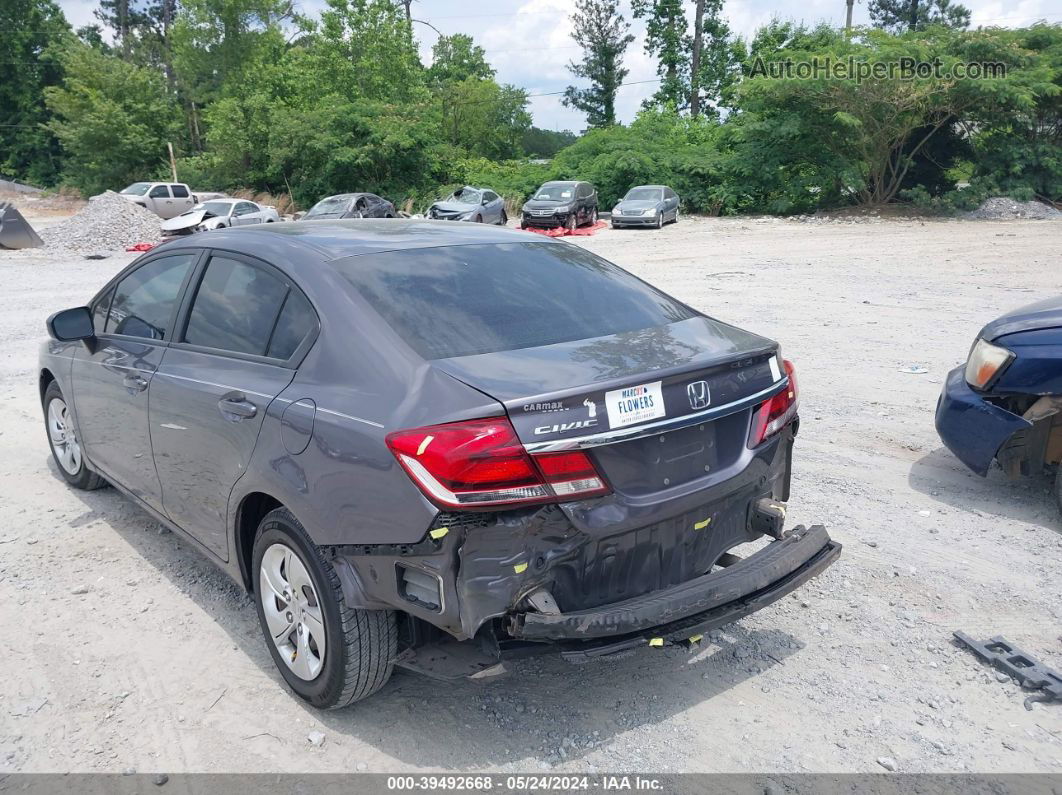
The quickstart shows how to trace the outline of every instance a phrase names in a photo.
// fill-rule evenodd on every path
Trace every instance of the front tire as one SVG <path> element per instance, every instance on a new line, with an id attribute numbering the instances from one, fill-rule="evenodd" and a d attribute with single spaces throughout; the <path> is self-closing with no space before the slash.
<path id="1" fill-rule="evenodd" d="M 46 389 L 43 402 L 46 431 L 53 458 L 60 473 L 66 482 L 73 487 L 82 490 L 95 490 L 107 485 L 102 477 L 89 469 L 83 457 L 79 435 L 72 415 L 66 403 L 62 392 L 57 382 L 52 381 Z"/>
<path id="2" fill-rule="evenodd" d="M 501 214 L 499 225 L 503 226 L 507 226 L 508 220 L 507 213 L 503 210 Z"/>
<path id="3" fill-rule="evenodd" d="M 577 220 L 574 212 L 566 217 L 563 225 L 565 229 L 569 232 L 574 231 L 577 226 Z"/>
<path id="4" fill-rule="evenodd" d="M 280 507 L 266 515 L 258 527 L 252 558 L 257 610 L 267 646 L 280 673 L 297 696 L 320 709 L 341 708 L 376 693 L 389 679 L 397 652 L 397 626 L 394 611 L 355 609 L 346 604 L 337 573 L 289 510 Z"/>

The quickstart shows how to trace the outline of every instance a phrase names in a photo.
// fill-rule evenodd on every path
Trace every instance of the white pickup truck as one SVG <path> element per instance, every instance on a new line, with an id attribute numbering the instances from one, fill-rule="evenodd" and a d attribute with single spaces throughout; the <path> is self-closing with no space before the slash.
<path id="1" fill-rule="evenodd" d="M 151 182 L 138 182 L 130 185 L 120 192 L 123 197 L 148 209 L 164 219 L 169 219 L 188 211 L 195 205 L 208 198 L 212 198 L 220 194 L 193 194 L 188 185 L 181 183 Z"/>

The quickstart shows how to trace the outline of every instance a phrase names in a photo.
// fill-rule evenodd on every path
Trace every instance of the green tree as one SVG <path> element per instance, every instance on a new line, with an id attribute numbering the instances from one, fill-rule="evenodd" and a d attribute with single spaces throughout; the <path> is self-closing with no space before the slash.
<path id="1" fill-rule="evenodd" d="M 615 124 L 615 94 L 629 71 L 621 66 L 623 54 L 635 37 L 629 33 L 630 26 L 619 12 L 617 0 L 576 0 L 572 17 L 574 29 L 572 36 L 585 52 L 580 63 L 571 62 L 567 68 L 574 76 L 591 81 L 591 87 L 584 89 L 568 86 L 562 101 L 565 106 L 573 107 L 585 113 L 590 127 L 605 127 Z"/>
<path id="2" fill-rule="evenodd" d="M 61 165 L 59 143 L 47 126 L 50 116 L 40 99 L 45 88 L 60 83 L 62 68 L 52 48 L 69 35 L 69 27 L 59 7 L 51 0 L 5 0 L 0 6 L 0 55 L 4 76 L 0 84 L 0 173 L 37 184 L 49 185 L 54 183 Z"/>
<path id="3" fill-rule="evenodd" d="M 426 95 L 424 70 L 409 30 L 410 24 L 400 9 L 389 0 L 327 0 L 328 8 L 321 15 L 320 38 L 311 51 L 325 60 L 317 67 L 334 70 L 328 85 L 343 85 L 348 93 L 370 98 L 409 102 L 423 99 Z"/>
<path id="4" fill-rule="evenodd" d="M 662 78 L 659 88 L 646 104 L 677 108 L 685 107 L 689 97 L 689 66 L 692 43 L 686 32 L 687 23 L 682 0 L 632 0 L 633 17 L 646 20 L 645 51 L 657 59 L 657 72 Z"/>
<path id="5" fill-rule="evenodd" d="M 1062 25 L 1041 23 L 1028 28 L 1012 30 L 996 28 L 962 34 L 958 37 L 956 51 L 961 60 L 1004 64 L 1007 68 L 1005 75 L 962 81 L 956 88 L 966 96 L 967 108 L 961 119 L 962 129 L 974 148 L 974 179 L 998 188 L 1002 193 L 1062 202 Z"/>
<path id="6" fill-rule="evenodd" d="M 510 85 L 499 85 L 494 80 L 469 77 L 459 82 L 449 82 L 442 86 L 437 93 L 444 136 L 449 143 L 474 155 L 498 159 L 512 158 L 520 153 L 520 142 L 525 130 L 530 128 L 531 118 L 527 110 L 527 92 Z"/>
<path id="7" fill-rule="evenodd" d="M 727 105 L 740 74 L 739 52 L 728 25 L 722 17 L 723 0 L 696 0 L 690 74 L 689 105 L 691 115 L 695 117 L 704 109 L 718 117 L 718 108 Z"/>
<path id="8" fill-rule="evenodd" d="M 201 107 L 223 95 L 227 86 L 238 92 L 238 85 L 252 69 L 262 63 L 277 61 L 285 45 L 281 23 L 290 17 L 291 9 L 287 0 L 182 0 L 180 10 L 168 36 L 175 70 L 178 75 L 178 88 L 187 100 Z"/>
<path id="9" fill-rule="evenodd" d="M 65 156 L 63 174 L 65 181 L 88 193 L 97 193 L 107 189 L 119 189 L 154 172 L 166 159 L 166 142 L 173 140 L 179 124 L 179 114 L 162 76 L 157 70 L 139 66 L 100 52 L 82 43 L 71 43 L 62 50 L 61 57 L 64 73 L 62 85 L 45 88 L 46 106 L 55 116 L 48 126 L 61 142 Z"/>
<path id="10" fill-rule="evenodd" d="M 964 29 L 970 25 L 971 11 L 960 3 L 953 3 L 949 0 L 869 0 L 868 9 L 874 25 L 885 30 L 895 33 L 925 29 L 928 25 L 940 25 L 955 29 Z"/>
<path id="11" fill-rule="evenodd" d="M 547 130 L 532 126 L 524 132 L 521 142 L 521 149 L 531 157 L 544 158 L 551 157 L 564 148 L 578 140 L 576 134 L 568 130 L 562 131 Z"/>
<path id="12" fill-rule="evenodd" d="M 437 84 L 458 82 L 471 78 L 486 80 L 493 80 L 496 71 L 486 62 L 485 49 L 475 44 L 471 36 L 461 33 L 450 36 L 440 36 L 433 46 L 433 57 L 432 64 L 428 71 L 430 81 Z"/>

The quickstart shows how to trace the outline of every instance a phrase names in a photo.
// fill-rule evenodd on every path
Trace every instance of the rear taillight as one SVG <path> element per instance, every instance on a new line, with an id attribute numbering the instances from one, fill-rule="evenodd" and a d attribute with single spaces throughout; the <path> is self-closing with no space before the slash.
<path id="1" fill-rule="evenodd" d="M 463 508 L 548 502 L 606 494 L 609 489 L 586 453 L 582 451 L 530 455 L 522 445 L 508 419 L 503 417 L 465 421 L 394 432 L 387 436 L 387 444 L 407 473 L 428 497 L 441 506 Z"/>
<path id="2" fill-rule="evenodd" d="M 754 448 L 778 432 L 796 417 L 798 405 L 798 389 L 794 366 L 786 359 L 783 363 L 788 379 L 787 387 L 757 407 L 754 412 L 749 436 L 748 447 Z"/>

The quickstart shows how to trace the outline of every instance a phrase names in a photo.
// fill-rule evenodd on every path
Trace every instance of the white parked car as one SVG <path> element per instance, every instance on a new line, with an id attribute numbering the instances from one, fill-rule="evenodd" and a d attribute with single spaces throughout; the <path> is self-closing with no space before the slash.
<path id="1" fill-rule="evenodd" d="M 280 220 L 279 215 L 274 207 L 262 205 L 243 199 L 214 199 L 197 205 L 191 210 L 162 223 L 162 232 L 170 234 L 188 234 L 192 232 L 246 225 L 276 222 Z"/>

